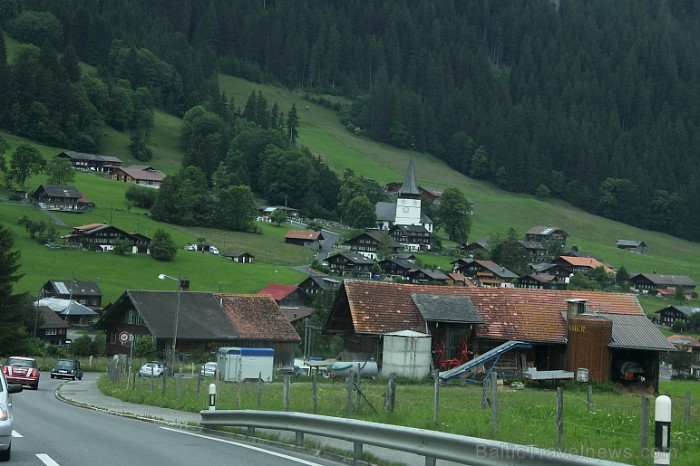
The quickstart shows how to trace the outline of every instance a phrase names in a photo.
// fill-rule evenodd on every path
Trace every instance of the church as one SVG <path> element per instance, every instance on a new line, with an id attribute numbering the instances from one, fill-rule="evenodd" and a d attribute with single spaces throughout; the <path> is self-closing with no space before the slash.
<path id="1" fill-rule="evenodd" d="M 403 246 L 406 251 L 426 251 L 432 248 L 434 238 L 433 233 L 433 222 L 422 210 L 421 192 L 416 181 L 413 161 L 411 158 L 402 187 L 398 190 L 396 203 L 386 202 L 378 202 L 375 207 L 378 230 L 388 230 L 391 237 Z"/>

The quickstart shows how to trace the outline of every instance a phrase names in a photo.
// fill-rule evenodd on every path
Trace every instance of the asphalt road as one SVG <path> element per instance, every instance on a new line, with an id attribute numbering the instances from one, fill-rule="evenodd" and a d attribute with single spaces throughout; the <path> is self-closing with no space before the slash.
<path id="1" fill-rule="evenodd" d="M 295 465 L 318 466 L 333 466 L 339 463 L 298 452 L 245 442 L 225 436 L 218 436 L 196 429 L 187 429 L 119 416 L 67 404 L 57 399 L 54 392 L 63 381 L 51 379 L 47 373 L 42 373 L 39 391 L 27 390 L 13 396 L 15 419 L 11 465 L 83 466 L 88 465 L 112 466 L 157 464 L 172 465 L 238 465 L 283 466 Z M 80 390 L 80 385 L 97 378 L 97 374 L 88 373 L 82 381 L 70 382 L 76 385 L 75 390 Z"/>

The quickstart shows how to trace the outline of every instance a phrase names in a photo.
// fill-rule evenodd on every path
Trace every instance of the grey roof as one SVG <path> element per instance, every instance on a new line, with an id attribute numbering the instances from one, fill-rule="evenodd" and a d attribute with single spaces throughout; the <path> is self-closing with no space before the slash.
<path id="1" fill-rule="evenodd" d="M 75 301 L 70 301 L 69 305 L 64 309 L 58 313 L 62 315 L 71 316 L 99 316 L 99 314 L 93 310 Z"/>
<path id="2" fill-rule="evenodd" d="M 406 259 L 402 259 L 397 257 L 398 258 L 388 258 L 381 261 L 379 262 L 381 263 L 386 262 L 390 262 L 395 264 L 402 268 L 407 270 L 411 270 L 417 268 L 417 266 L 415 262 Z"/>
<path id="3" fill-rule="evenodd" d="M 325 291 L 337 289 L 342 281 L 336 279 L 321 275 L 310 275 L 297 286 L 301 286 L 305 282 L 310 280 L 316 283 L 321 289 Z"/>
<path id="4" fill-rule="evenodd" d="M 80 192 L 75 187 L 71 186 L 67 186 L 46 184 L 42 184 L 37 190 L 38 191 L 43 188 L 44 192 L 51 197 L 76 198 L 81 198 L 82 196 Z"/>
<path id="5" fill-rule="evenodd" d="M 451 295 L 437 295 L 412 293 L 411 297 L 413 301 L 423 317 L 427 321 L 451 322 L 464 323 L 484 323 L 483 319 L 471 301 L 467 296 Z"/>
<path id="6" fill-rule="evenodd" d="M 205 292 L 180 292 L 180 309 L 178 321 L 178 338 L 187 339 L 233 339 L 239 338 L 233 326 L 224 313 L 221 306 L 211 293 Z M 164 291 L 147 291 L 127 290 L 120 299 L 129 299 L 144 321 L 151 334 L 157 338 L 172 338 L 174 334 L 174 326 L 177 303 L 177 291 L 168 292 Z"/>
<path id="7" fill-rule="evenodd" d="M 552 226 L 535 226 L 526 232 L 526 234 L 543 235 L 548 236 L 558 232 L 563 235 L 568 236 L 566 232 L 560 228 Z"/>
<path id="8" fill-rule="evenodd" d="M 676 285 L 694 287 L 696 286 L 696 282 L 691 278 L 687 276 L 677 275 L 671 275 L 643 273 L 636 273 L 634 274 L 630 274 L 630 280 L 633 280 L 640 276 L 645 278 L 649 281 L 656 285 Z"/>
<path id="9" fill-rule="evenodd" d="M 60 295 L 68 295 L 73 294 L 83 296 L 102 296 L 102 293 L 97 282 L 93 281 L 75 280 L 50 280 L 51 287 Z"/>
<path id="10" fill-rule="evenodd" d="M 619 248 L 620 246 L 627 247 L 634 247 L 645 246 L 645 242 L 638 240 L 618 240 L 617 239 L 616 244 Z"/>
<path id="11" fill-rule="evenodd" d="M 414 166 L 413 159 L 410 159 L 406 175 L 403 183 L 401 187 L 398 191 L 399 197 L 406 196 L 420 196 L 420 191 L 416 182 L 414 170 Z"/>
<path id="12" fill-rule="evenodd" d="M 663 311 L 670 309 L 674 309 L 680 312 L 689 317 L 695 313 L 700 312 L 700 307 L 674 305 L 672 306 L 668 306 L 662 309 L 655 311 L 655 313 L 660 313 Z"/>
<path id="13" fill-rule="evenodd" d="M 612 331 L 612 341 L 608 346 L 612 348 L 619 348 L 658 351 L 675 351 L 676 349 L 660 332 L 654 324 L 649 319 L 646 315 L 612 314 L 599 314 L 613 322 Z"/>
<path id="14" fill-rule="evenodd" d="M 121 163 L 122 161 L 118 158 L 113 156 L 99 155 L 83 153 L 72 151 L 65 151 L 61 154 L 64 154 L 70 158 L 76 160 L 87 160 L 91 161 L 112 162 L 116 162 Z"/>
<path id="15" fill-rule="evenodd" d="M 370 265 L 374 263 L 373 259 L 369 259 L 363 255 L 359 253 L 350 251 L 352 252 L 340 252 L 336 254 L 327 257 L 327 261 L 333 260 L 333 258 L 340 256 L 344 257 L 351 262 L 358 264 Z"/>
<path id="16" fill-rule="evenodd" d="M 422 273 L 431 279 L 436 280 L 447 280 L 450 278 L 445 273 L 440 270 L 434 270 L 426 268 L 420 268 L 411 271 L 409 274 L 414 275 L 418 273 Z"/>
<path id="17" fill-rule="evenodd" d="M 521 240 L 517 242 L 526 249 L 531 250 L 533 249 L 546 250 L 546 248 L 541 242 L 525 240 Z"/>
<path id="18" fill-rule="evenodd" d="M 485 268 L 489 270 L 496 275 L 502 278 L 518 278 L 518 275 L 504 267 L 494 263 L 490 261 L 477 261 Z"/>

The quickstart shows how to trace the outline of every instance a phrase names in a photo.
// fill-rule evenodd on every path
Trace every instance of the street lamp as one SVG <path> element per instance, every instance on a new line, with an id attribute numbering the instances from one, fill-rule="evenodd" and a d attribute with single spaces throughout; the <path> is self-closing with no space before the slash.
<path id="1" fill-rule="evenodd" d="M 172 346 L 172 370 L 174 370 L 175 359 L 178 329 L 178 324 L 180 309 L 180 301 L 182 282 L 180 273 L 177 278 L 172 277 L 165 274 L 161 274 L 157 277 L 162 280 L 169 279 L 177 282 L 177 296 L 174 327 Z"/>

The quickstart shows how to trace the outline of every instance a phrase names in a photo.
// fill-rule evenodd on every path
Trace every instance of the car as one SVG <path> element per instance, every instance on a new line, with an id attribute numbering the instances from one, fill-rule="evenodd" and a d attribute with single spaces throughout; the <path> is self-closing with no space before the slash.
<path id="1" fill-rule="evenodd" d="M 197 251 L 197 246 L 194 244 L 188 244 L 186 245 L 185 245 L 184 249 L 188 251 Z"/>
<path id="2" fill-rule="evenodd" d="M 206 363 L 200 367 L 200 376 L 214 376 L 216 375 L 217 367 L 217 363 L 215 362 L 208 362 Z"/>
<path id="3" fill-rule="evenodd" d="M 20 384 L 29 387 L 34 390 L 37 390 L 39 386 L 40 374 L 36 360 L 32 358 L 16 356 L 10 356 L 2 367 L 2 372 L 7 380 L 8 383 L 15 384 Z"/>
<path id="4" fill-rule="evenodd" d="M 161 377 L 165 372 L 165 364 L 157 361 L 149 361 L 141 366 L 138 373 L 138 377 Z"/>
<path id="5" fill-rule="evenodd" d="M 209 249 L 210 254 L 219 255 L 220 253 L 218 249 L 219 248 L 213 247 L 215 246 L 210 246 Z"/>
<path id="6" fill-rule="evenodd" d="M 78 359 L 62 358 L 57 360 L 51 372 L 51 378 L 82 380 L 83 372 Z"/>
<path id="7" fill-rule="evenodd" d="M 24 389 L 21 384 L 8 383 L 3 373 L 0 371 L 0 461 L 9 461 L 11 456 L 11 447 L 14 418 L 12 410 L 12 403 L 11 394 L 20 392 Z"/>

